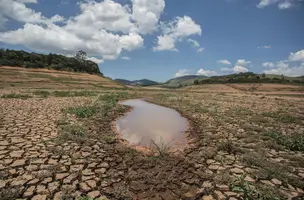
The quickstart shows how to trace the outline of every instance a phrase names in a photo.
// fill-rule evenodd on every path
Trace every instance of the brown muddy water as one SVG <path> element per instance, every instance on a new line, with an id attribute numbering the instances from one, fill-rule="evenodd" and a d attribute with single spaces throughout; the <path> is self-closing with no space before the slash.
<path id="1" fill-rule="evenodd" d="M 175 110 L 147 102 L 141 99 L 134 99 L 121 102 L 120 104 L 130 106 L 134 108 L 124 116 L 116 121 L 116 126 L 117 130 L 123 139 L 127 140 L 131 146 L 139 146 L 151 148 L 153 147 L 152 139 L 157 145 L 163 146 L 162 145 L 170 146 L 176 148 L 181 148 L 187 144 L 187 140 L 185 134 L 188 128 L 188 122 L 186 118 L 184 118 Z"/>

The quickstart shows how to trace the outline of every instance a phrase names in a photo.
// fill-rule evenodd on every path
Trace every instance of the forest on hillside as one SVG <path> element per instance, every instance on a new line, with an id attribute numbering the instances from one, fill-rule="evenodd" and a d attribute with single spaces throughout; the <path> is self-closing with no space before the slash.
<path id="1" fill-rule="evenodd" d="M 82 51 L 78 51 L 74 57 L 68 57 L 61 55 L 49 53 L 48 55 L 35 53 L 31 53 L 21 50 L 0 49 L 0 66 L 10 66 L 30 68 L 44 68 L 64 71 L 77 72 L 84 72 L 92 74 L 100 74 L 99 68 L 97 64 L 89 60 L 87 60 L 87 56 L 86 52 Z"/>
<path id="2" fill-rule="evenodd" d="M 224 84 L 229 83 L 289 83 L 300 84 L 304 84 L 304 76 L 298 77 L 292 77 L 281 75 L 276 75 L 260 74 L 256 74 L 252 72 L 246 72 L 244 73 L 234 74 L 219 76 L 214 76 L 206 79 L 198 80 L 194 80 L 193 84 L 197 85 L 202 84 L 213 84 L 220 83 Z"/>

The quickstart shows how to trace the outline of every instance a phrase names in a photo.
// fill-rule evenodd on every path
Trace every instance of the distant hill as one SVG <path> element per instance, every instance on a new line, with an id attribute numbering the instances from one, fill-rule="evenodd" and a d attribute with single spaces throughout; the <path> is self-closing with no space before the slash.
<path id="1" fill-rule="evenodd" d="M 159 85 L 163 87 L 174 88 L 181 87 L 191 85 L 193 85 L 195 80 L 201 80 L 208 79 L 209 77 L 201 75 L 187 75 L 185 76 L 177 77 L 169 80 L 163 84 Z"/>
<path id="2" fill-rule="evenodd" d="M 304 84 L 304 80 L 303 76 L 299 77 L 291 77 L 282 75 L 266 74 L 256 74 L 252 72 L 245 72 L 247 73 L 229 74 L 230 75 L 215 76 L 195 82 L 194 84 L 207 84 L 220 83 L 224 84 L 231 83 L 281 83 Z"/>
<path id="3" fill-rule="evenodd" d="M 123 79 L 116 79 L 114 80 L 120 83 L 125 85 L 138 86 L 144 86 L 157 85 L 160 83 L 151 80 L 145 79 L 138 80 L 132 81 L 127 80 Z"/>

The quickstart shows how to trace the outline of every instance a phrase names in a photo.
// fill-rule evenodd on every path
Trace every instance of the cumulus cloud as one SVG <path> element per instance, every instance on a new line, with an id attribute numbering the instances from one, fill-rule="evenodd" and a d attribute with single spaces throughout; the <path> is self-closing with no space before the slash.
<path id="1" fill-rule="evenodd" d="M 302 66 L 294 66 L 292 67 L 288 66 L 283 67 L 283 66 L 268 70 L 264 70 L 263 72 L 267 74 L 276 74 L 280 75 L 282 74 L 286 76 L 297 76 L 304 75 L 304 65 L 300 65 Z"/>
<path id="2" fill-rule="evenodd" d="M 179 77 L 187 75 L 189 75 L 189 71 L 186 69 L 181 69 L 180 71 L 179 69 L 177 73 L 176 71 L 176 75 L 175 73 L 174 77 Z"/>
<path id="3" fill-rule="evenodd" d="M 161 51 L 165 50 L 172 51 L 176 51 L 175 43 L 178 41 L 182 41 L 183 40 L 187 37 L 191 35 L 201 35 L 202 31 L 201 26 L 195 23 L 190 17 L 186 16 L 182 17 L 178 17 L 172 21 L 168 23 L 164 23 L 164 21 L 161 25 L 161 29 L 163 33 L 161 36 L 158 36 L 157 41 L 157 46 L 153 48 L 155 52 L 156 51 Z"/>
<path id="4" fill-rule="evenodd" d="M 40 12 L 36 12 L 25 5 L 27 3 L 37 3 L 37 1 L 33 0 L 18 0 L 20 1 L 14 0 L 0 0 L 0 22 L 2 22 L 1 26 L 4 26 L 3 22 L 4 23 L 9 19 L 15 20 L 19 22 L 40 23 L 44 22 L 46 19 Z"/>
<path id="5" fill-rule="evenodd" d="M 275 66 L 274 63 L 270 62 L 265 62 L 261 65 L 268 68 L 271 68 Z"/>
<path id="6" fill-rule="evenodd" d="M 174 38 L 169 36 L 170 35 L 165 35 L 161 36 L 158 36 L 157 39 L 157 46 L 152 48 L 154 49 L 152 50 L 157 51 L 169 50 L 172 51 L 178 51 L 175 47 L 175 40 Z"/>
<path id="7" fill-rule="evenodd" d="M 235 66 L 232 68 L 221 68 L 220 70 L 223 72 L 236 72 L 234 73 L 248 72 L 249 71 L 246 67 L 235 65 L 237 66 Z"/>
<path id="8" fill-rule="evenodd" d="M 112 0 L 106 0 L 99 2 L 93 0 L 87 1 L 83 1 L 77 4 L 81 11 L 75 16 L 71 16 L 66 21 L 62 16 L 58 15 L 47 18 L 41 13 L 27 7 L 27 3 L 37 3 L 37 0 L 0 0 L 0 28 L 9 20 L 13 20 L 24 23 L 23 27 L 16 30 L 12 30 L 4 32 L 0 32 L 0 42 L 16 45 L 23 45 L 33 50 L 44 52 L 53 52 L 67 55 L 72 54 L 81 49 L 87 52 L 87 54 L 100 63 L 106 60 L 110 60 L 117 59 L 122 51 L 132 51 L 142 47 L 144 42 L 142 35 L 152 33 L 158 30 L 160 17 L 165 7 L 165 0 L 131 0 L 132 6 L 127 4 L 123 5 Z M 175 29 L 171 31 L 170 38 L 166 35 L 158 38 L 160 45 L 159 49 L 166 49 L 174 46 L 176 40 L 193 33 L 194 30 L 188 30 L 188 28 L 193 28 L 193 24 L 189 23 L 189 19 L 186 17 L 182 18 L 177 18 L 176 21 L 168 23 Z"/>
<path id="9" fill-rule="evenodd" d="M 264 70 L 263 72 L 269 74 L 282 74 L 288 76 L 299 76 L 304 75 L 304 50 L 300 50 L 300 51 L 294 53 L 290 53 L 288 60 L 284 60 L 276 62 L 275 65 L 273 62 L 271 65 L 271 69 Z M 264 62 L 263 66 L 266 65 Z"/>
<path id="10" fill-rule="evenodd" d="M 218 74 L 214 71 L 210 70 L 199 69 L 197 72 L 197 75 L 212 76 L 216 75 Z"/>
<path id="11" fill-rule="evenodd" d="M 291 53 L 289 57 L 289 60 L 292 61 L 303 61 L 304 63 L 304 49 L 302 50 L 301 50 L 295 53 Z"/>
<path id="12" fill-rule="evenodd" d="M 233 70 L 233 71 L 237 73 L 243 72 L 247 72 L 250 71 L 246 68 L 242 66 L 238 66 L 238 65 L 234 67 Z"/>
<path id="13" fill-rule="evenodd" d="M 286 9 L 290 8 L 298 3 L 299 3 L 303 0 L 259 0 L 259 2 L 257 6 L 259 8 L 264 8 L 271 5 L 276 4 L 280 10 Z"/>
<path id="14" fill-rule="evenodd" d="M 236 65 L 243 66 L 245 66 L 251 63 L 251 61 L 247 61 L 243 59 L 240 59 L 239 61 L 238 59 Z"/>
<path id="15" fill-rule="evenodd" d="M 216 62 L 218 62 L 218 63 L 226 65 L 231 65 L 231 62 L 227 60 L 220 60 Z"/>
<path id="16" fill-rule="evenodd" d="M 158 22 L 162 13 L 165 7 L 165 1 L 163 0 L 131 0 L 132 4 L 132 10 L 133 10 L 132 14 L 132 18 L 136 23 L 137 28 L 139 32 L 144 34 L 151 33 L 157 30 L 158 26 Z"/>

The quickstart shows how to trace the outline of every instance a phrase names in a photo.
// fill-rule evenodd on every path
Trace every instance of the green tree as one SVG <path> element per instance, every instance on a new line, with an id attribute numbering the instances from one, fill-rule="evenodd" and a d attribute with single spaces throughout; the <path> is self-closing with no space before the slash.
<path id="1" fill-rule="evenodd" d="M 86 61 L 87 57 L 87 53 L 85 51 L 81 50 L 77 52 L 75 57 L 79 62 L 84 63 Z"/>
<path id="2" fill-rule="evenodd" d="M 53 56 L 54 55 L 50 53 L 47 57 L 47 64 L 48 66 L 52 65 Z"/>
<path id="3" fill-rule="evenodd" d="M 197 80 L 194 80 L 194 85 L 198 85 L 199 84 L 199 80 L 195 79 Z"/>

